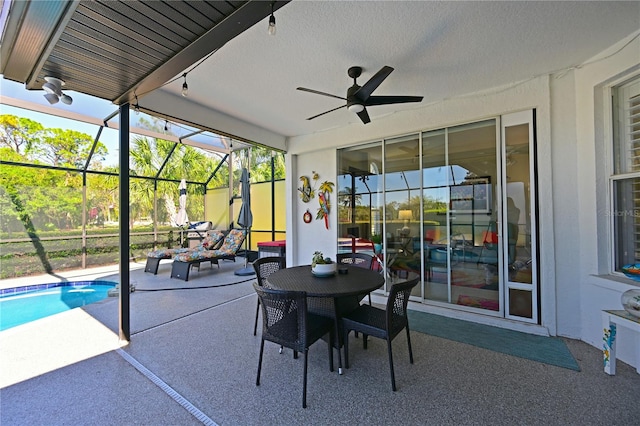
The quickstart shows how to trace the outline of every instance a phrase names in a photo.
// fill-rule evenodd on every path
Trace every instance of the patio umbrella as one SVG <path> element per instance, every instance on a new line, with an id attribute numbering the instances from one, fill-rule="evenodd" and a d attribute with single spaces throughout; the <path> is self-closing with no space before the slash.
<path id="1" fill-rule="evenodd" d="M 187 191 L 187 187 L 186 180 L 182 179 L 179 185 L 179 209 L 175 221 L 177 225 L 181 227 L 189 225 L 189 221 L 186 209 Z"/>
<path id="2" fill-rule="evenodd" d="M 237 275 L 251 275 L 255 274 L 254 269 L 247 266 L 248 262 L 248 252 L 247 248 L 248 240 L 248 229 L 252 227 L 253 217 L 251 210 L 251 203 L 250 190 L 249 173 L 247 168 L 243 168 L 240 180 L 241 190 L 241 197 L 242 203 L 238 218 L 237 223 L 247 231 L 247 236 L 245 239 L 245 267 L 234 272 Z"/>
<path id="3" fill-rule="evenodd" d="M 187 188 L 186 180 L 182 179 L 179 185 L 179 209 L 177 214 L 175 217 L 175 222 L 177 226 L 181 228 L 188 227 L 189 223 L 188 216 L 186 210 Z M 183 229 L 181 229 L 180 234 L 180 242 L 182 246 L 184 244 L 184 240 Z"/>

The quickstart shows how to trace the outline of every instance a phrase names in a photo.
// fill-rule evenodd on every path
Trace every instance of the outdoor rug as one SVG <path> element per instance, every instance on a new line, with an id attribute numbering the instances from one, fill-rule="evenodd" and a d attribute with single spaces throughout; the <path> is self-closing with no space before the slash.
<path id="1" fill-rule="evenodd" d="M 515 331 L 427 313 L 409 310 L 408 315 L 411 330 L 483 348 L 502 353 L 540 362 L 577 371 L 581 370 L 562 338 L 541 336 Z"/>

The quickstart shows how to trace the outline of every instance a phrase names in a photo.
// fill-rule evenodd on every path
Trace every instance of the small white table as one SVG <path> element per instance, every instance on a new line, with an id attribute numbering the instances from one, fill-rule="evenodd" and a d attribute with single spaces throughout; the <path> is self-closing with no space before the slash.
<path id="1" fill-rule="evenodd" d="M 618 325 L 634 331 L 640 334 L 640 319 L 623 310 L 607 310 L 602 312 L 603 333 L 603 348 L 604 372 L 610 375 L 615 375 L 616 357 L 616 349 L 617 327 Z M 638 343 L 637 352 L 637 357 L 636 370 L 640 375 L 640 343 Z"/>

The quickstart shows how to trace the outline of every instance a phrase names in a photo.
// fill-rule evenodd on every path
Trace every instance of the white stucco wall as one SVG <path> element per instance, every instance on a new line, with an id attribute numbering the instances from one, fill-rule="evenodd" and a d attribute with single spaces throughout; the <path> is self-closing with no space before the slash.
<path id="1" fill-rule="evenodd" d="M 621 309 L 620 297 L 622 293 L 636 285 L 630 279 L 607 276 L 611 266 L 609 256 L 611 244 L 607 213 L 609 190 L 607 178 L 611 171 L 611 133 L 609 88 L 632 76 L 640 74 L 640 40 L 636 33 L 593 58 L 590 64 L 575 70 L 576 130 L 578 169 L 577 181 L 578 195 L 576 209 L 579 233 L 583 236 L 576 248 L 579 252 L 579 267 L 570 273 L 571 265 L 557 264 L 558 276 L 574 276 L 573 280 L 580 286 L 579 339 L 598 347 L 602 347 L 602 328 L 600 312 L 604 309 Z M 640 356 L 640 337 L 618 326 L 617 350 L 619 359 L 636 367 Z"/>
<path id="2" fill-rule="evenodd" d="M 334 181 L 336 171 L 336 149 L 391 137 L 486 119 L 513 112 L 536 108 L 538 124 L 537 130 L 539 169 L 540 204 L 546 207 L 540 211 L 540 231 L 542 236 L 541 279 L 542 284 L 541 295 L 543 300 L 542 323 L 551 335 L 556 333 L 555 306 L 556 300 L 554 257 L 554 234 L 552 186 L 549 76 L 541 76 L 519 83 L 463 97 L 445 100 L 408 111 L 381 117 L 372 116 L 372 122 L 366 125 L 356 122 L 347 127 L 289 139 L 287 150 L 287 170 L 292 171 L 286 179 L 296 181 L 288 185 L 289 193 L 287 211 L 291 213 L 292 223 L 288 223 L 287 244 L 288 264 L 294 265 L 310 263 L 311 255 L 316 247 L 326 253 L 335 254 L 337 239 L 335 226 L 337 217 L 334 207 L 331 214 L 331 229 L 327 232 L 319 220 L 307 225 L 302 222 L 302 216 L 308 206 L 300 200 L 297 194 L 298 179 L 300 175 L 310 175 L 312 170 L 319 171 L 322 181 L 326 176 Z M 314 215 L 317 208 L 317 199 L 310 203 L 314 209 L 310 209 Z"/>
<path id="3" fill-rule="evenodd" d="M 575 273 L 582 260 L 580 256 L 581 236 L 578 217 L 579 212 L 578 205 L 579 194 L 578 187 L 578 171 L 580 159 L 576 133 L 576 108 L 574 74 L 570 72 L 559 76 L 550 76 L 552 114 L 551 115 L 551 149 L 552 155 L 551 160 L 553 175 L 552 185 L 549 189 L 553 188 L 553 216 L 555 235 L 555 246 L 556 260 L 554 265 L 556 282 L 556 309 L 557 327 L 556 331 L 558 335 L 576 338 L 580 337 L 580 323 L 579 319 L 580 305 L 580 285 Z M 547 209 L 542 204 L 540 209 Z M 543 244 L 542 251 L 547 248 Z"/>
<path id="4" fill-rule="evenodd" d="M 321 221 L 316 221 L 317 199 L 306 205 L 298 196 L 299 177 L 317 171 L 323 179 L 335 180 L 336 166 L 336 149 L 405 134 L 470 122 L 532 108 L 536 108 L 540 247 L 541 322 L 551 335 L 559 335 L 582 340 L 597 347 L 601 346 L 602 330 L 600 313 L 602 309 L 620 309 L 620 294 L 631 287 L 632 281 L 601 275 L 606 272 L 608 248 L 601 245 L 610 244 L 607 225 L 603 225 L 607 198 L 606 179 L 597 176 L 597 167 L 608 160 L 604 154 L 611 144 L 605 117 L 609 111 L 595 105 L 596 87 L 635 67 L 640 67 L 640 40 L 629 37 L 596 57 L 593 63 L 552 75 L 535 77 L 528 81 L 484 92 L 425 105 L 412 110 L 383 117 L 372 116 L 372 122 L 365 126 L 355 120 L 347 127 L 289 139 L 287 145 L 287 170 L 292 171 L 287 177 L 289 194 L 287 209 L 291 213 L 287 228 L 288 265 L 309 264 L 312 252 L 318 249 L 334 257 L 337 238 L 335 226 L 337 215 L 334 207 L 331 214 L 331 227 L 328 232 Z M 619 359 L 632 365 L 637 364 L 636 347 L 640 346 L 626 330 L 619 329 L 618 350 Z M 301 217 L 308 207 L 314 217 L 312 224 L 304 224 Z"/>

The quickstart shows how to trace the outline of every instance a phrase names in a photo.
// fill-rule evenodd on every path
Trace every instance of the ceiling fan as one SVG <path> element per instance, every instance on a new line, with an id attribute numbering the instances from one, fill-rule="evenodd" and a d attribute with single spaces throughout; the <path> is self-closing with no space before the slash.
<path id="1" fill-rule="evenodd" d="M 371 96 L 372 92 L 387 78 L 394 68 L 387 66 L 383 67 L 362 86 L 357 85 L 356 79 L 362 74 L 362 68 L 357 66 L 348 68 L 348 73 L 349 77 L 353 78 L 353 86 L 348 88 L 346 98 L 315 90 L 302 87 L 298 87 L 297 90 L 304 91 L 334 98 L 345 100 L 346 104 L 308 118 L 310 120 L 345 107 L 350 111 L 356 113 L 365 125 L 371 121 L 368 114 L 366 107 L 371 106 L 401 103 L 422 102 L 423 96 Z"/>

